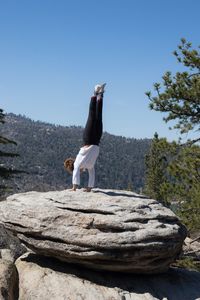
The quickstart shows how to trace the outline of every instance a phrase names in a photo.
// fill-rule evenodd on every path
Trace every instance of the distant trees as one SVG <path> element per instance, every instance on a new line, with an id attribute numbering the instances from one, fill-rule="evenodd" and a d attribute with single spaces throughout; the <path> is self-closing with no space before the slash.
<path id="1" fill-rule="evenodd" d="M 7 167 L 5 163 L 2 163 L 2 158 L 8 158 L 19 156 L 18 154 L 12 152 L 6 151 L 1 147 L 0 152 L 0 159 L 1 157 L 0 166 L 0 180 L 1 178 L 0 185 L 0 195 L 2 195 L 6 188 L 5 181 L 6 180 L 13 176 L 15 174 L 21 172 L 10 167 Z M 16 142 L 7 138 L 4 136 L 0 135 L 0 145 L 2 146 L 11 145 L 9 144 L 16 145 Z M 0 122 L 1 126 L 5 123 L 5 119 L 4 121 L 5 115 L 2 109 L 0 109 Z M 3 148 L 5 148 L 4 146 Z"/>
<path id="2" fill-rule="evenodd" d="M 164 138 L 159 139 L 157 134 L 155 135 L 151 145 L 150 151 L 146 158 L 146 179 L 145 190 L 148 195 L 155 198 L 167 205 L 171 204 L 176 207 L 177 212 L 188 227 L 190 231 L 200 230 L 200 148 L 197 142 L 200 141 L 200 136 L 193 140 L 189 140 L 184 145 L 177 142 L 168 143 Z M 163 77 L 163 84 L 155 83 L 154 86 L 156 92 L 156 96 L 152 96 L 151 92 L 146 93 L 150 101 L 150 109 L 166 113 L 165 122 L 173 120 L 175 124 L 173 128 L 179 129 L 181 134 L 196 130 L 196 132 L 200 132 L 200 56 L 199 49 L 193 49 L 191 44 L 182 39 L 177 51 L 173 51 L 178 60 L 184 67 L 188 68 L 188 71 L 178 72 L 172 77 L 171 72 L 166 72 Z"/>
<path id="3" fill-rule="evenodd" d="M 9 136 L 18 143 L 16 152 L 20 154 L 20 159 L 13 158 L 12 163 L 14 168 L 26 170 L 29 174 L 20 176 L 20 178 L 14 177 L 14 192 L 22 192 L 30 190 L 34 190 L 43 191 L 65 189 L 71 186 L 71 176 L 65 172 L 63 165 L 64 160 L 68 157 L 75 157 L 79 151 L 82 141 L 83 128 L 72 126 L 71 127 L 57 126 L 38 121 L 36 122 L 22 116 L 17 116 L 9 113 L 6 117 L 6 122 L 3 127 L 2 134 Z M 140 192 L 144 186 L 144 179 L 145 167 L 144 158 L 150 146 L 150 139 L 136 139 L 119 136 L 115 136 L 104 132 L 101 143 L 99 159 L 97 160 L 95 181 L 96 186 L 102 188 L 127 189 L 133 189 Z M 84 172 L 81 177 L 81 186 L 87 185 L 88 176 L 87 172 Z M 15 146 L 9 145 L 10 152 L 14 151 Z"/>

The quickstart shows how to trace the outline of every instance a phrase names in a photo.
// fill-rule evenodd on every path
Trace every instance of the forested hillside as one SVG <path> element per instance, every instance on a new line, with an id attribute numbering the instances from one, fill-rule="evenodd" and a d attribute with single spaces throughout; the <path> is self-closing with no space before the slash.
<path id="1" fill-rule="evenodd" d="M 20 174 L 7 184 L 13 187 L 12 193 L 33 190 L 44 191 L 68 188 L 71 186 L 71 176 L 63 169 L 63 161 L 68 157 L 75 157 L 82 143 L 82 136 L 83 128 L 73 126 L 67 127 L 49 124 L 38 121 L 33 121 L 23 116 L 19 116 L 10 113 L 6 117 L 6 122 L 1 129 L 1 133 L 17 142 L 17 146 L 11 145 L 9 149 L 19 153 L 20 156 L 15 158 L 4 158 L 3 164 L 7 163 L 14 168 L 26 171 L 29 174 Z M 127 138 L 104 133 L 101 144 L 99 157 L 96 166 L 96 186 L 103 188 L 128 189 L 132 189 L 139 192 L 144 187 L 144 179 L 145 169 L 144 158 L 150 146 L 150 139 L 139 139 Z M 87 171 L 82 176 L 82 184 L 86 186 L 87 176 Z"/>

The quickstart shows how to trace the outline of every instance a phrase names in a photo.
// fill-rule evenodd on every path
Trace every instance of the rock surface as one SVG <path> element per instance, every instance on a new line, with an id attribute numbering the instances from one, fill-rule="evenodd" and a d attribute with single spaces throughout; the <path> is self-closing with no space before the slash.
<path id="1" fill-rule="evenodd" d="M 64 263 L 48 258 L 41 257 L 33 254 L 28 254 L 18 259 L 16 263 L 19 274 L 19 300 L 49 300 L 53 299 L 66 300 L 196 300 L 200 299 L 200 273 L 196 272 L 172 268 L 165 274 L 153 275 L 142 275 L 122 274 L 107 272 L 98 272 L 72 265 Z"/>
<path id="2" fill-rule="evenodd" d="M 199 243 L 200 238 L 197 240 L 193 240 L 187 237 L 184 241 L 183 250 L 184 256 L 189 257 L 194 257 L 192 258 L 199 260 L 200 262 L 200 241 Z"/>
<path id="3" fill-rule="evenodd" d="M 45 193 L 33 192 L 11 195 L 7 200 L 0 203 L 0 219 L 6 227 L 17 233 L 18 237 L 31 249 L 40 254 L 57 258 L 63 261 L 81 264 L 91 268 L 117 271 L 141 273 L 154 273 L 163 272 L 167 270 L 171 262 L 174 261 L 181 250 L 183 241 L 186 236 L 186 229 L 179 221 L 172 211 L 164 207 L 156 201 L 130 192 L 106 190 L 95 190 L 90 193 L 84 193 L 80 190 L 76 192 L 72 192 L 68 190 L 57 192 L 49 192 Z"/>
<path id="4" fill-rule="evenodd" d="M 18 299 L 18 274 L 15 265 L 11 262 L 6 260 L 0 259 L 0 300 L 13 300 Z"/>
<path id="5" fill-rule="evenodd" d="M 2 258 L 13 262 L 20 256 L 27 251 L 25 247 L 21 245 L 21 244 L 18 238 L 11 233 L 13 232 L 8 231 L 1 223 L 0 225 L 0 258 Z"/>
<path id="6" fill-rule="evenodd" d="M 184 241 L 182 255 L 181 253 L 181 257 L 185 258 L 189 258 L 192 259 L 196 266 L 200 269 L 200 237 L 196 238 L 198 239 L 193 239 L 193 240 L 187 237 Z"/>

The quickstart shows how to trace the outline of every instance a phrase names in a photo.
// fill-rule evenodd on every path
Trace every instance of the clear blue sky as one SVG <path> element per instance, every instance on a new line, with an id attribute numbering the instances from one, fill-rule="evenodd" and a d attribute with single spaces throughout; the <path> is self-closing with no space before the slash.
<path id="1" fill-rule="evenodd" d="M 152 137 L 156 130 L 160 136 L 177 139 L 178 135 L 176 131 L 168 131 L 168 125 L 163 122 L 161 113 L 150 111 L 148 107 L 148 100 L 144 93 L 148 90 L 152 90 L 153 83 L 160 80 L 164 72 L 168 70 L 177 71 L 180 67 L 172 53 L 183 36 L 195 46 L 200 45 L 200 37 L 199 33 L 200 25 L 200 0 L 194 0 L 100 0 L 0 0 L 0 105 L 7 113 L 11 112 L 28 116 L 33 119 L 64 125 L 84 125 L 87 115 L 89 97 L 96 83 L 107 82 L 104 107 L 104 130 L 113 134 L 139 138 Z"/>

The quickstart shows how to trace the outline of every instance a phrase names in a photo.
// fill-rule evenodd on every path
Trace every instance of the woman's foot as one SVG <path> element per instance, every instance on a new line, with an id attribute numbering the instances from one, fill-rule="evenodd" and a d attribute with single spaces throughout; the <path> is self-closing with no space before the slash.
<path id="1" fill-rule="evenodd" d="M 95 85 L 94 90 L 94 95 L 98 95 L 101 89 L 101 85 L 100 84 L 96 84 L 98 85 Z"/>
<path id="2" fill-rule="evenodd" d="M 103 94 L 105 90 L 104 91 L 106 84 L 106 83 L 102 84 L 97 84 L 94 89 L 94 95 L 97 95 L 95 96 L 99 95 L 103 95 Z"/>
<path id="3" fill-rule="evenodd" d="M 101 85 L 101 88 L 99 93 L 103 93 L 102 94 L 106 91 L 105 90 L 106 83 L 105 83 Z"/>

